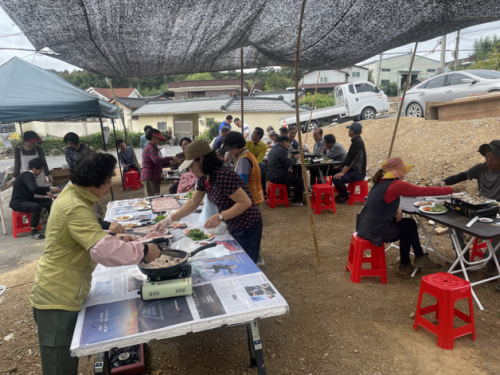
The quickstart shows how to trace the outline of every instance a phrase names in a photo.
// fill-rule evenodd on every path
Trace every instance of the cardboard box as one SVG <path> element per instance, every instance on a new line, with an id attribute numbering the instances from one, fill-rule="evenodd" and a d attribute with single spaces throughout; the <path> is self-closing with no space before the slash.
<path id="1" fill-rule="evenodd" d="M 64 185 L 69 182 L 70 178 L 70 174 L 69 169 L 55 168 L 54 168 L 50 170 L 53 180 L 53 185 L 56 186 Z"/>

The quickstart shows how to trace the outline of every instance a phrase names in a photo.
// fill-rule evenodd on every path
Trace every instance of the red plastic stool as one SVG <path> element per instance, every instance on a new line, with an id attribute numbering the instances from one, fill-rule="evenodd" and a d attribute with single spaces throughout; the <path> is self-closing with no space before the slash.
<path id="1" fill-rule="evenodd" d="M 416 331 L 419 325 L 438 336 L 438 347 L 444 349 L 453 350 L 454 339 L 465 335 L 471 333 L 475 342 L 476 338 L 472 300 L 471 287 L 469 282 L 465 280 L 448 273 L 439 272 L 439 273 L 423 276 L 421 282 L 418 303 L 413 327 Z M 463 299 L 468 299 L 470 316 L 468 316 L 455 308 L 455 302 Z M 424 292 L 436 298 L 437 303 L 433 305 L 421 308 L 422 299 Z M 421 315 L 436 312 L 435 318 L 439 320 L 439 325 L 435 325 Z M 458 328 L 453 328 L 454 320 L 455 316 L 469 324 Z"/>
<path id="2" fill-rule="evenodd" d="M 289 207 L 288 195 L 287 190 L 287 185 L 281 184 L 277 184 L 269 182 L 267 192 L 267 198 L 266 202 L 270 207 L 270 208 L 274 209 L 276 204 L 286 204 L 286 207 Z M 278 192 L 278 195 L 275 194 Z"/>
<path id="3" fill-rule="evenodd" d="M 473 241 L 473 246 L 472 250 L 470 254 L 470 261 L 474 261 L 474 259 L 476 256 L 480 258 L 480 259 L 484 259 L 484 252 L 478 250 L 482 249 L 487 248 L 487 246 L 486 242 L 484 242 L 480 244 L 478 244 L 478 238 L 475 238 L 474 243 Z M 490 242 L 492 241 L 491 239 Z"/>
<path id="4" fill-rule="evenodd" d="M 367 197 L 369 192 L 368 189 L 368 182 L 365 180 L 361 181 L 360 181 L 349 183 L 348 184 L 348 190 L 350 194 L 348 200 L 348 205 L 353 205 L 355 201 L 356 202 L 366 202 L 365 197 Z M 360 186 L 360 193 L 356 194 L 356 187 Z"/>
<path id="5" fill-rule="evenodd" d="M 125 176 L 124 185 L 124 189 L 131 188 L 136 191 L 138 188 L 142 188 L 142 184 L 140 180 L 139 173 L 136 171 L 130 171 L 126 173 L 125 172 L 124 178 Z"/>
<path id="6" fill-rule="evenodd" d="M 327 210 L 332 209 L 333 213 L 336 213 L 336 209 L 334 195 L 334 190 L 332 186 L 327 184 L 317 184 L 313 185 L 311 201 L 311 205 L 314 210 L 315 214 L 320 215 L 322 210 Z"/>
<path id="7" fill-rule="evenodd" d="M 387 283 L 386 259 L 385 254 L 385 246 L 376 246 L 369 241 L 363 239 L 357 235 L 357 232 L 352 234 L 346 271 L 351 271 L 351 282 L 360 283 L 361 277 L 364 276 L 372 276 L 381 277 L 382 284 Z M 371 263 L 371 269 L 362 269 L 362 263 Z M 363 257 L 365 249 L 371 251 L 370 257 Z"/>
<path id="8" fill-rule="evenodd" d="M 13 234 L 13 238 L 18 238 L 17 234 L 22 233 L 31 232 L 31 212 L 22 212 L 12 211 Z M 23 217 L 24 215 L 27 219 L 28 223 L 26 225 L 23 221 Z M 41 228 L 40 223 L 36 229 L 41 230 Z"/>

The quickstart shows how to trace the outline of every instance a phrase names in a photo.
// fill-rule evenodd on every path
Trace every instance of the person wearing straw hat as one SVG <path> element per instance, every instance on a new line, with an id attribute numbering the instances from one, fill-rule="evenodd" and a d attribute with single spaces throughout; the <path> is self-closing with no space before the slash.
<path id="1" fill-rule="evenodd" d="M 400 241 L 400 261 L 397 272 L 402 275 L 411 274 L 415 268 L 424 268 L 435 269 L 441 267 L 429 259 L 427 254 L 423 252 L 420 242 L 417 226 L 415 220 L 411 218 L 403 218 L 400 203 L 400 196 L 409 196 L 409 197 L 442 195 L 465 191 L 465 185 L 455 185 L 451 187 L 419 187 L 403 181 L 406 174 L 412 169 L 414 165 L 406 164 L 400 157 L 394 157 L 382 163 L 381 169 L 377 171 L 373 177 L 374 185 L 369 194 L 363 209 L 357 218 L 356 229 L 361 238 L 368 240 L 377 246 L 381 246 L 385 243 Z M 410 248 L 412 248 L 415 255 L 414 265 L 411 264 L 410 255 Z"/>
<path id="2" fill-rule="evenodd" d="M 253 261 L 257 262 L 262 235 L 263 225 L 262 216 L 252 199 L 252 195 L 247 185 L 235 171 L 223 166 L 223 162 L 210 147 L 208 141 L 197 140 L 187 146 L 185 153 L 186 160 L 181 164 L 180 169 L 189 169 L 199 178 L 197 187 L 191 199 L 184 204 L 180 209 L 157 224 L 156 231 L 168 226 L 173 222 L 177 221 L 188 215 L 198 208 L 206 194 L 209 201 L 217 207 L 218 213 L 210 217 L 205 224 L 205 229 L 215 229 L 223 220 L 226 224 L 228 231 L 238 242 Z"/>

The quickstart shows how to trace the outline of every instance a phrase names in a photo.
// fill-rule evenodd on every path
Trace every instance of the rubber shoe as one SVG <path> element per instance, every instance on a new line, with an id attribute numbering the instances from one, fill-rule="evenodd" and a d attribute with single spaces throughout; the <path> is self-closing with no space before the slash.
<path id="1" fill-rule="evenodd" d="M 291 202 L 290 204 L 293 206 L 297 206 L 301 207 L 302 206 L 306 206 L 306 204 L 302 202 Z"/>
<path id="2" fill-rule="evenodd" d="M 265 266 L 265 262 L 262 257 L 258 257 L 256 265 L 260 267 Z"/>
<path id="3" fill-rule="evenodd" d="M 415 267 L 418 268 L 437 269 L 442 267 L 442 265 L 434 262 L 433 261 L 429 259 L 429 254 L 424 254 L 424 256 L 419 257 L 415 257 L 414 264 Z"/>
<path id="4" fill-rule="evenodd" d="M 40 240 L 45 239 L 45 236 L 39 233 L 35 233 L 37 234 L 31 234 L 31 236 L 33 239 Z"/>
<path id="5" fill-rule="evenodd" d="M 342 204 L 346 202 L 347 201 L 349 197 L 349 193 L 348 193 L 345 195 L 340 197 L 337 202 L 338 204 Z"/>
<path id="6" fill-rule="evenodd" d="M 410 262 L 408 265 L 402 265 L 400 262 L 397 269 L 397 273 L 401 275 L 407 275 L 412 274 L 415 268 Z"/>

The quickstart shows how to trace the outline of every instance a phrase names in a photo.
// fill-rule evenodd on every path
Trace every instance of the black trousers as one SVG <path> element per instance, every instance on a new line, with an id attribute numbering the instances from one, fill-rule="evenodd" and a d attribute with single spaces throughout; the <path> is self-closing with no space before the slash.
<path id="1" fill-rule="evenodd" d="M 294 196 L 293 201 L 294 203 L 301 202 L 303 196 L 304 186 L 303 179 L 300 177 L 293 176 L 286 174 L 281 175 L 269 175 L 269 181 L 273 183 L 280 184 L 284 184 L 288 187 L 293 186 L 294 188 Z"/>
<path id="2" fill-rule="evenodd" d="M 425 255 L 421 246 L 418 232 L 417 225 L 414 219 L 410 218 L 404 218 L 399 222 L 395 222 L 394 225 L 400 226 L 400 232 L 396 237 L 384 242 L 395 242 L 399 240 L 400 242 L 399 246 L 400 250 L 400 263 L 403 265 L 407 265 L 411 262 L 410 257 L 410 248 L 412 248 L 416 258 Z"/>
<path id="3" fill-rule="evenodd" d="M 230 233 L 237 241 L 242 247 L 251 259 L 256 263 L 258 258 L 261 242 L 263 227 L 263 221 L 260 217 L 259 220 L 256 224 L 251 227 L 244 230 L 230 231 Z"/>
<path id="4" fill-rule="evenodd" d="M 15 211 L 22 212 L 31 212 L 31 228 L 36 228 L 39 224 L 42 209 L 45 208 L 50 214 L 50 209 L 53 202 L 52 198 L 34 198 L 24 201 L 15 201 L 10 203 L 10 207 Z"/>
<path id="5" fill-rule="evenodd" d="M 177 194 L 177 193 L 179 182 L 177 181 L 173 183 L 169 188 L 169 194 Z"/>

